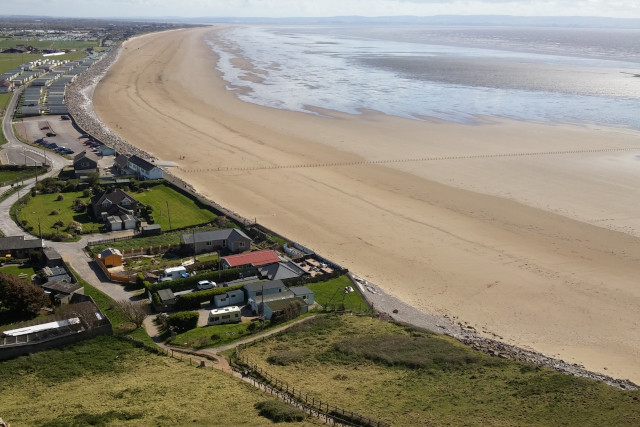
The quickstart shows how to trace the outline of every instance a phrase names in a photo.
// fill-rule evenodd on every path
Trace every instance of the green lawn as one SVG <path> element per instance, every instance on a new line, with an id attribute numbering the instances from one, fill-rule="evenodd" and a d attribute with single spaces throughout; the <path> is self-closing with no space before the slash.
<path id="1" fill-rule="evenodd" d="M 39 40 L 34 38 L 28 39 L 16 39 L 10 38 L 6 39 L 0 40 L 0 48 L 5 48 L 14 47 L 17 45 L 21 45 L 32 46 L 38 49 L 85 49 L 88 47 L 97 47 L 98 43 L 97 41 L 69 40 Z"/>
<path id="2" fill-rule="evenodd" d="M 606 426 L 640 426 L 639 391 L 622 391 L 599 382 L 557 373 L 549 369 L 493 357 L 477 352 L 448 337 L 362 316 L 321 315 L 241 350 L 241 354 L 278 379 L 285 381 L 318 400 L 399 426 L 430 425 L 503 426 Z"/>
<path id="3" fill-rule="evenodd" d="M 199 327 L 178 335 L 173 338 L 168 340 L 167 343 L 173 345 L 194 348 L 198 348 L 213 347 L 227 344 L 249 335 L 253 332 L 246 330 L 250 323 L 239 323 L 237 324 L 232 324 L 211 326 Z"/>
<path id="4" fill-rule="evenodd" d="M 55 233 L 54 223 L 59 220 L 63 221 L 66 226 L 59 228 L 62 232 L 71 221 L 76 221 L 82 224 L 84 232 L 98 231 L 101 224 L 94 221 L 92 217 L 87 213 L 78 213 L 72 210 L 73 201 L 79 197 L 89 204 L 90 198 L 82 196 L 82 192 L 70 192 L 68 193 L 60 193 L 64 196 L 64 200 L 57 201 L 58 194 L 39 194 L 31 198 L 27 204 L 18 212 L 17 217 L 20 222 L 26 221 L 26 226 L 33 226 L 32 233 L 38 233 L 38 221 L 40 221 L 40 225 L 43 235 L 51 233 Z M 55 209 L 60 213 L 56 215 L 51 215 Z"/>
<path id="5" fill-rule="evenodd" d="M 210 210 L 199 206 L 197 202 L 168 186 L 162 184 L 152 187 L 150 191 L 141 192 L 133 195 L 140 203 L 153 206 L 153 215 L 156 224 L 160 224 L 163 230 L 167 230 L 203 224 L 214 220 L 217 216 Z M 168 225 L 171 221 L 171 227 Z"/>
<path id="6" fill-rule="evenodd" d="M 314 298 L 317 303 L 329 309 L 341 309 L 342 303 L 344 303 L 344 310 L 359 312 L 365 312 L 369 308 L 346 275 L 331 280 L 305 285 L 315 293 Z M 354 292 L 344 294 L 344 288 L 350 286 L 354 288 Z"/>
<path id="7" fill-rule="evenodd" d="M 29 281 L 31 277 L 35 274 L 35 270 L 30 266 L 17 266 L 13 265 L 11 266 L 6 266 L 0 267 L 0 273 L 11 274 L 16 276 L 20 276 L 21 274 L 25 274 L 26 278 L 25 280 Z"/>

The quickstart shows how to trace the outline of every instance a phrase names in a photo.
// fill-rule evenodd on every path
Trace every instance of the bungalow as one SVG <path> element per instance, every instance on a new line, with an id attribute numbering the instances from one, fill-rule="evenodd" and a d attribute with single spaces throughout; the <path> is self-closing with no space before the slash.
<path id="1" fill-rule="evenodd" d="M 181 236 L 181 243 L 190 247 L 190 252 L 195 252 L 196 254 L 224 249 L 234 252 L 241 252 L 249 249 L 253 240 L 240 230 L 234 229 L 224 229 L 211 231 L 194 233 L 186 233 Z"/>
<path id="2" fill-rule="evenodd" d="M 305 304 L 309 306 L 314 304 L 314 292 L 305 286 L 298 286 L 296 287 L 292 287 L 288 289 L 293 292 L 293 293 L 296 298 L 299 298 L 305 302 Z"/>
<path id="3" fill-rule="evenodd" d="M 240 305 L 244 303 L 245 299 L 245 295 L 242 289 L 236 289 L 238 290 L 229 291 L 223 294 L 215 295 L 214 298 L 214 303 L 215 307 L 223 307 L 231 305 Z"/>
<path id="4" fill-rule="evenodd" d="M 257 282 L 246 284 L 242 288 L 245 294 L 245 298 L 248 302 L 248 300 L 257 296 L 273 294 L 278 294 L 286 291 L 286 287 L 281 280 L 271 281 Z"/>
<path id="5" fill-rule="evenodd" d="M 130 169 L 142 179 L 160 179 L 163 177 L 163 173 L 161 169 L 156 166 L 148 161 L 137 156 L 138 155 L 133 155 L 128 159 L 127 164 L 127 168 Z"/>
<path id="6" fill-rule="evenodd" d="M 107 216 L 114 215 L 119 216 L 123 214 L 136 215 L 139 209 L 139 204 L 133 196 L 117 188 L 105 191 L 102 195 L 96 195 L 91 200 L 91 207 L 95 218 L 106 220 Z"/>
<path id="7" fill-rule="evenodd" d="M 85 176 L 98 171 L 98 159 L 96 155 L 91 152 L 83 151 L 74 156 L 73 162 L 74 172 L 76 177 Z"/>
<path id="8" fill-rule="evenodd" d="M 84 294 L 84 287 L 76 283 L 72 283 L 56 280 L 51 280 L 42 285 L 43 290 L 50 295 L 53 303 L 57 305 L 62 304 L 68 304 L 74 293 L 75 294 Z"/>
<path id="9" fill-rule="evenodd" d="M 94 196 L 91 200 L 91 207 L 93 214 L 96 219 L 100 219 L 106 223 L 108 229 L 111 231 L 135 229 L 139 223 L 135 216 L 139 214 L 140 204 L 131 195 L 117 188 L 114 188 L 105 192 L 101 195 Z"/>
<path id="10" fill-rule="evenodd" d="M 248 299 L 248 304 L 253 312 L 258 314 L 262 312 L 262 305 L 273 301 L 286 300 L 291 299 L 296 297 L 293 292 L 285 289 L 285 290 L 279 293 L 274 293 L 262 295 L 255 296 Z"/>
<path id="11" fill-rule="evenodd" d="M 282 313 L 285 310 L 293 308 L 299 311 L 295 314 L 297 315 L 302 314 L 308 312 L 308 306 L 298 298 L 292 298 L 290 299 L 285 299 L 266 302 L 262 305 L 262 315 L 266 320 L 271 320 L 274 315 Z"/>
<path id="12" fill-rule="evenodd" d="M 257 267 L 268 264 L 281 262 L 281 260 L 275 251 L 271 250 L 264 250 L 253 252 L 227 256 L 221 258 L 221 264 L 223 269 L 239 267 Z"/>
<path id="13" fill-rule="evenodd" d="M 281 280 L 311 275 L 307 271 L 292 261 L 282 262 L 270 264 L 260 267 L 258 271 L 261 277 L 270 280 Z"/>
<path id="14" fill-rule="evenodd" d="M 25 236 L 11 236 L 0 238 L 0 256 L 5 257 L 8 255 L 15 258 L 25 258 L 30 256 L 34 252 L 42 253 L 43 249 L 43 243 L 42 239 L 25 239 Z"/>

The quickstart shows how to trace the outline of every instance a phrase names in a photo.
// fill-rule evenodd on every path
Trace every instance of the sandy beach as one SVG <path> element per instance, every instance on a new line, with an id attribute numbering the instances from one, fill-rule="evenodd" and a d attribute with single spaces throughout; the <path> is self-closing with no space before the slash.
<path id="1" fill-rule="evenodd" d="M 215 73 L 216 59 L 203 38 L 215 39 L 215 28 L 200 28 L 140 36 L 125 43 L 120 58 L 95 90 L 94 105 L 100 118 L 127 141 L 160 159 L 179 164 L 172 172 L 215 201 L 320 252 L 415 307 L 471 323 L 478 331 L 497 334 L 506 342 L 545 353 L 608 375 L 640 382 L 640 289 L 637 285 L 640 272 L 640 132 L 625 129 L 512 122 L 487 118 L 475 125 L 402 119 L 369 112 L 354 116 L 324 110 L 318 115 L 282 111 L 240 102 Z"/>

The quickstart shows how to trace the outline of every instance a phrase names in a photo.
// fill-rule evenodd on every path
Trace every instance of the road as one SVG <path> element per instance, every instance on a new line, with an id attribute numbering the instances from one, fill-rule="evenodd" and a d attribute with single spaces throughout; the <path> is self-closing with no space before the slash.
<path id="1" fill-rule="evenodd" d="M 19 88 L 14 93 L 3 118 L 2 125 L 3 133 L 8 142 L 2 148 L 2 159 L 8 164 L 25 164 L 30 165 L 47 163 L 51 165 L 53 171 L 58 171 L 71 162 L 60 156 L 51 153 L 48 155 L 43 151 L 42 153 L 36 148 L 23 143 L 15 136 L 12 125 L 13 113 L 19 100 L 23 89 Z"/>

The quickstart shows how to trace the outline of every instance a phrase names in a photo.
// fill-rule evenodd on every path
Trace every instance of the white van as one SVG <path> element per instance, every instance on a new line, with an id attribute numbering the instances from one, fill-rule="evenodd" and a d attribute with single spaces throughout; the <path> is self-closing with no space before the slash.
<path id="1" fill-rule="evenodd" d="M 159 280 L 159 282 L 163 282 L 177 279 L 184 278 L 189 276 L 184 266 L 179 266 L 177 267 L 173 267 L 165 269 L 162 276 Z"/>
<path id="2" fill-rule="evenodd" d="M 241 309 L 237 306 L 230 306 L 222 308 L 211 310 L 209 314 L 208 321 L 208 325 L 217 325 L 231 323 L 236 323 L 241 322 Z"/>

